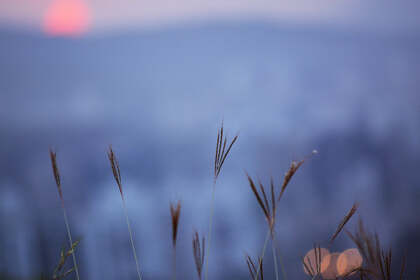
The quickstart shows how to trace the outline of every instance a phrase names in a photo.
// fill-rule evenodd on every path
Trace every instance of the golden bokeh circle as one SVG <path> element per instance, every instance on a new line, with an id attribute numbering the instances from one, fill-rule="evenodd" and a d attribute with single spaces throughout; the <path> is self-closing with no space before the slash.
<path id="1" fill-rule="evenodd" d="M 337 271 L 340 276 L 343 276 L 356 269 L 360 268 L 363 262 L 363 259 L 357 248 L 352 248 L 346 250 L 342 252 L 338 258 L 337 263 Z"/>
<path id="2" fill-rule="evenodd" d="M 303 260 L 304 260 L 305 265 L 303 265 L 304 272 L 309 275 L 313 274 L 312 273 L 316 274 L 317 269 L 316 268 L 316 253 L 315 249 L 311 249 L 312 250 L 308 251 Z M 330 254 L 329 250 L 325 248 L 319 248 L 319 253 L 317 254 L 319 254 L 321 258 L 321 262 L 324 257 Z M 311 273 L 307 270 L 306 265 L 312 272 Z M 316 249 L 317 251 L 318 249 L 318 248 Z"/>
<path id="3" fill-rule="evenodd" d="M 326 256 L 322 259 L 321 266 L 321 273 L 323 278 L 326 279 L 335 279 L 338 277 L 337 264 L 338 257 L 341 255 L 337 251 Z"/>

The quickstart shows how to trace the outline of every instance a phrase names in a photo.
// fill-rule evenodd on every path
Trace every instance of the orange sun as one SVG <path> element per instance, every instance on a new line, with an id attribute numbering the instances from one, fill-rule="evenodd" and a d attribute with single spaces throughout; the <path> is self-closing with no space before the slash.
<path id="1" fill-rule="evenodd" d="M 86 32 L 88 28 L 90 17 L 89 11 L 87 6 L 83 0 L 54 0 L 50 5 L 47 10 L 44 16 L 43 30 L 47 34 L 54 36 L 77 36 L 82 34 Z"/>

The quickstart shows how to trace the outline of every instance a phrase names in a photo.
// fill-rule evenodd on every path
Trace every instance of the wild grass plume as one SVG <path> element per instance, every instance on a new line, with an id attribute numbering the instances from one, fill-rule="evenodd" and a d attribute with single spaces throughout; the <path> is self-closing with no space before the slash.
<path id="1" fill-rule="evenodd" d="M 114 152 L 111 146 L 109 146 L 108 155 L 108 159 L 109 159 L 114 178 L 117 184 L 122 200 L 122 204 L 124 212 L 126 218 L 126 222 L 129 234 L 130 241 L 135 262 L 137 272 L 139 280 L 141 280 L 142 279 L 140 271 L 139 263 L 134 243 L 133 236 L 133 235 L 130 222 L 128 217 L 128 213 L 123 192 L 121 176 L 119 164 Z"/>
<path id="2" fill-rule="evenodd" d="M 180 219 L 181 205 L 180 201 L 178 201 L 176 205 L 175 207 L 175 205 L 171 203 L 170 205 L 170 209 L 172 226 L 172 240 L 173 246 L 175 249 L 176 245 L 177 238 L 179 219 Z"/>
<path id="3" fill-rule="evenodd" d="M 261 182 L 258 183 L 260 189 L 261 195 L 255 185 L 256 185 L 250 176 L 246 173 L 247 178 L 251 189 L 259 205 L 263 212 L 266 219 L 268 225 L 268 229 L 271 237 L 272 245 L 273 260 L 274 264 L 276 280 L 279 278 L 278 273 L 277 259 L 277 255 L 275 243 L 275 236 L 274 229 L 276 213 L 276 203 L 277 201 L 275 197 L 274 182 L 271 176 L 270 183 L 270 193 L 271 203 L 270 203 L 266 193 L 265 188 Z M 255 278 L 258 278 L 259 270 L 260 266 L 259 265 L 256 271 Z M 266 239 L 263 250 L 265 250 L 267 239 Z M 282 269 L 284 275 L 285 274 L 284 269 Z M 261 259 L 262 262 L 263 255 L 262 254 Z"/>
<path id="4" fill-rule="evenodd" d="M 175 207 L 175 205 L 171 203 L 170 206 L 170 210 L 172 226 L 172 235 L 173 255 L 173 279 L 176 279 L 176 247 L 178 228 L 181 210 L 181 203 L 179 200 L 176 205 Z"/>
<path id="5" fill-rule="evenodd" d="M 66 229 L 70 248 L 73 248 L 73 244 L 72 237 L 68 220 L 65 206 L 64 202 L 64 198 L 61 185 L 61 178 L 57 162 L 56 153 L 56 152 L 51 149 L 49 151 L 52 167 L 54 177 L 58 191 L 61 203 Z M 74 270 L 76 274 L 76 279 L 78 280 L 80 279 L 79 274 L 77 263 L 75 255 L 74 250 L 71 250 L 72 258 L 73 258 Z"/>
<path id="6" fill-rule="evenodd" d="M 247 178 L 252 191 L 259 205 L 262 210 L 267 221 L 270 232 L 273 234 L 275 220 L 276 204 L 275 196 L 274 191 L 274 185 L 272 177 L 270 181 L 271 207 L 269 201 L 266 194 L 265 188 L 261 182 L 258 183 L 260 189 L 261 195 L 260 194 L 255 185 L 256 185 L 250 176 L 246 173 Z"/>
<path id="7" fill-rule="evenodd" d="M 214 179 L 215 181 L 218 177 L 220 173 L 222 167 L 233 145 L 237 140 L 238 139 L 238 135 L 236 135 L 230 143 L 226 151 L 227 137 L 225 136 L 224 138 L 224 134 L 223 121 L 218 132 L 217 137 L 216 148 L 214 166 Z M 223 147 L 222 145 L 223 142 Z"/>
<path id="8" fill-rule="evenodd" d="M 276 280 L 280 277 L 278 276 L 277 257 L 277 248 L 275 236 L 275 225 L 277 206 L 284 194 L 286 189 L 294 175 L 307 159 L 318 153 L 315 149 L 311 154 L 298 162 L 292 161 L 288 170 L 285 174 L 283 180 L 279 193 L 276 197 L 275 190 L 273 178 L 271 176 L 270 182 L 270 186 L 271 208 L 270 205 L 269 200 L 267 197 L 265 188 L 260 181 L 258 184 L 262 195 L 260 195 L 252 178 L 245 172 L 248 182 L 255 197 L 257 201 L 263 212 L 268 224 L 268 230 L 263 246 L 262 252 L 260 257 L 262 261 L 263 257 L 264 259 L 265 252 L 269 238 L 271 237 L 273 258 L 275 270 Z M 282 270 L 283 278 L 287 278 L 281 255 L 280 256 L 280 263 Z M 260 266 L 258 266 L 254 280 L 258 280 L 259 270 Z"/>
<path id="9" fill-rule="evenodd" d="M 314 244 L 312 249 L 301 259 L 303 270 L 312 280 L 346 279 L 383 280 L 403 280 L 406 272 L 406 257 L 401 258 L 399 271 L 395 270 L 395 257 L 391 249 L 384 250 L 381 246 L 378 235 L 367 232 L 360 219 L 354 234 L 346 230 L 348 223 L 358 210 L 359 204 L 355 202 L 339 223 L 332 235 L 328 235 L 324 242 L 328 245 L 328 249 L 322 248 L 320 244 Z M 309 157 L 317 153 L 313 150 L 312 154 L 299 161 L 292 161 L 286 173 L 277 181 L 271 176 L 267 184 L 253 178 L 245 171 L 246 180 L 267 224 L 267 234 L 263 243 L 261 253 L 254 259 L 248 255 L 244 256 L 251 280 L 263 280 L 268 278 L 268 271 L 266 263 L 265 252 L 271 241 L 274 278 L 278 280 L 288 280 L 280 249 L 277 242 L 276 227 L 280 224 L 278 220 L 278 214 L 280 203 L 284 196 L 286 190 L 297 172 Z M 213 180 L 207 240 L 195 230 L 192 237 L 192 253 L 196 272 L 199 280 L 208 280 L 208 268 L 214 210 L 216 184 L 224 164 L 239 136 L 235 136 L 228 142 L 222 122 L 217 134 L 213 173 Z M 65 206 L 60 172 L 58 167 L 56 154 L 51 148 L 49 152 L 51 161 L 53 174 L 62 207 L 69 245 L 61 250 L 60 258 L 52 276 L 52 280 L 63 280 L 74 272 L 77 280 L 80 280 L 75 251 L 80 241 L 73 242 Z M 142 276 L 135 246 L 134 238 L 128 214 L 119 161 L 110 145 L 107 154 L 113 176 L 118 188 L 126 221 L 132 253 L 134 258 L 138 279 L 142 280 Z M 169 204 L 171 228 L 168 232 L 172 244 L 173 262 L 172 279 L 177 280 L 177 246 L 181 215 L 181 201 Z M 357 248 L 348 248 L 341 252 L 330 252 L 329 249 L 337 238 L 344 230 Z M 68 261 L 71 254 L 73 261 L 73 267 L 68 268 Z"/>
<path id="10" fill-rule="evenodd" d="M 403 256 L 400 262 L 401 267 L 399 271 L 393 272 L 391 269 L 394 259 L 393 260 L 392 249 L 385 250 L 381 246 L 378 234 L 377 233 L 373 234 L 366 231 L 361 219 L 359 219 L 358 226 L 353 234 L 350 231 L 346 231 L 347 234 L 357 247 L 363 258 L 366 264 L 358 271 L 363 279 L 384 280 L 398 279 L 400 280 L 404 279 L 406 260 L 405 256 Z"/>
<path id="11" fill-rule="evenodd" d="M 360 205 L 356 202 L 355 202 L 349 211 L 343 218 L 342 220 L 339 224 L 336 230 L 330 239 L 330 243 L 332 243 L 342 230 L 346 224 L 356 212 L 359 206 Z"/>
<path id="12" fill-rule="evenodd" d="M 214 212 L 214 207 L 215 193 L 216 183 L 219 175 L 221 171 L 223 165 L 232 147 L 238 138 L 237 134 L 230 143 L 226 150 L 227 142 L 227 138 L 224 133 L 223 121 L 220 128 L 218 131 L 217 136 L 215 156 L 214 165 L 214 172 L 212 194 L 210 210 L 209 226 L 208 237 L 208 252 L 206 257 L 205 272 L 205 280 L 209 279 L 208 278 L 208 266 L 211 244 L 212 223 Z"/>
<path id="13" fill-rule="evenodd" d="M 200 244 L 200 240 L 199 235 L 197 231 L 195 231 L 193 235 L 192 244 L 194 261 L 199 280 L 203 279 L 202 278 L 202 271 L 204 263 L 205 253 L 205 239 L 203 236 Z"/>

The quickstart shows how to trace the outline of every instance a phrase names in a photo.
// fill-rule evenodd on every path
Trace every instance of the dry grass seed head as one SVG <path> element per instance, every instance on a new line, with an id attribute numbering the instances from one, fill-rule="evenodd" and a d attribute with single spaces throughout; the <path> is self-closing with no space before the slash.
<path id="1" fill-rule="evenodd" d="M 123 197 L 122 183 L 120 169 L 119 164 L 111 145 L 109 147 L 108 153 L 108 158 L 110 162 L 113 175 L 118 186 L 121 196 Z"/>
<path id="2" fill-rule="evenodd" d="M 51 149 L 50 148 L 49 152 L 52 165 L 53 173 L 54 177 L 57 187 L 59 194 L 61 200 L 63 200 L 63 196 L 61 186 L 61 179 L 57 163 L 56 156 L 56 152 Z"/>
<path id="3" fill-rule="evenodd" d="M 377 234 L 372 234 L 365 231 L 362 220 L 360 218 L 359 221 L 358 226 L 354 234 L 347 231 L 346 232 L 351 239 L 355 243 L 365 260 L 366 268 L 362 268 L 360 274 L 370 275 L 376 279 L 387 280 L 392 280 L 391 266 L 392 268 L 392 250 L 390 249 L 386 251 L 382 249 L 379 238 Z M 401 264 L 401 269 L 399 275 L 400 280 L 402 280 L 404 273 L 406 260 L 404 255 Z"/>
<path id="4" fill-rule="evenodd" d="M 273 203 L 271 209 L 270 207 L 266 193 L 264 189 L 264 186 L 259 181 L 259 185 L 262 196 L 259 193 L 252 178 L 246 173 L 247 178 L 252 191 L 265 216 L 272 234 L 273 232 L 274 224 L 274 220 L 275 206 L 276 208 L 275 202 Z M 270 184 L 271 188 L 271 192 L 272 200 L 273 201 L 274 192 L 274 188 L 273 183 Z"/>
<path id="5" fill-rule="evenodd" d="M 294 161 L 292 161 L 291 166 L 290 164 L 289 170 L 285 173 L 281 190 L 277 199 L 277 201 L 280 201 L 287 187 L 293 176 L 300 167 L 305 161 L 305 158 L 297 163 Z"/>
<path id="6" fill-rule="evenodd" d="M 201 280 L 202 270 L 204 262 L 205 252 L 205 239 L 203 236 L 200 245 L 200 240 L 199 235 L 197 231 L 195 231 L 193 235 L 192 244 L 193 250 L 193 254 L 198 277 Z"/>
<path id="7" fill-rule="evenodd" d="M 273 229 L 276 216 L 276 202 L 275 198 L 274 183 L 273 177 L 271 177 L 270 180 L 270 189 L 271 195 L 272 217 L 272 224 L 271 226 Z"/>
<path id="8" fill-rule="evenodd" d="M 172 242 L 174 247 L 176 246 L 177 236 L 179 220 L 180 216 L 181 206 L 181 204 L 179 200 L 176 205 L 175 207 L 175 205 L 171 203 L 170 205 L 170 209 L 172 225 Z"/>
<path id="9" fill-rule="evenodd" d="M 228 155 L 234 143 L 237 141 L 238 135 L 235 136 L 229 145 L 227 149 L 226 148 L 227 143 L 227 139 L 226 135 L 224 138 L 224 134 L 223 123 L 222 121 L 221 127 L 218 131 L 217 138 L 216 149 L 214 165 L 214 179 L 216 180 L 218 177 L 224 162 Z"/>
<path id="10" fill-rule="evenodd" d="M 294 161 L 293 160 L 287 172 L 285 173 L 282 186 L 281 185 L 281 190 L 277 199 L 277 201 L 281 201 L 280 200 L 284 194 L 285 191 L 292 178 L 299 168 L 302 166 L 305 161 L 309 159 L 313 156 L 319 153 L 318 152 L 317 150 L 313 150 L 311 154 L 308 155 L 303 159 L 298 162 Z"/>
<path id="11" fill-rule="evenodd" d="M 259 185 L 262 196 L 259 193 L 251 177 L 245 172 L 251 188 L 256 198 L 258 203 L 263 211 L 269 225 L 272 235 L 273 232 L 275 221 L 277 203 L 279 202 L 283 195 L 291 179 L 296 172 L 300 167 L 308 158 L 317 153 L 315 149 L 311 155 L 306 157 L 302 160 L 298 162 L 293 161 L 290 166 L 284 177 L 280 192 L 276 200 L 275 198 L 274 183 L 272 176 L 270 179 L 271 209 L 264 187 L 259 181 Z M 218 136 L 218 142 L 219 140 L 219 134 Z"/>
<path id="12" fill-rule="evenodd" d="M 345 215 L 340 223 L 337 228 L 335 232 L 330 239 L 330 243 L 332 243 L 339 234 L 350 219 L 355 213 L 357 210 L 359 205 L 358 203 L 354 203 L 352 207 L 346 215 Z"/>

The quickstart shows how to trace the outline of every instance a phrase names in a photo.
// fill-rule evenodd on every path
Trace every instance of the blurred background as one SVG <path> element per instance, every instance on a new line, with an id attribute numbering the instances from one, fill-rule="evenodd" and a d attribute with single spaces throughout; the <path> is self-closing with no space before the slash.
<path id="1" fill-rule="evenodd" d="M 305 278 L 300 260 L 316 241 L 324 245 L 354 201 L 360 202 L 359 214 L 371 230 L 378 232 L 385 247 L 392 246 L 396 259 L 406 251 L 408 259 L 408 272 L 410 280 L 419 269 L 420 249 L 420 172 L 420 22 L 418 1 L 348 1 L 200 0 L 155 1 L 99 0 L 0 0 L 0 272 L 6 277 L 25 279 L 44 273 L 50 275 L 58 261 L 60 247 L 67 242 L 65 228 L 48 154 L 49 146 L 56 149 L 63 182 L 63 190 L 74 238 L 82 238 L 77 254 L 82 279 L 135 279 L 136 275 L 119 194 L 106 155 L 107 145 L 112 144 L 120 163 L 129 214 L 132 224 L 141 267 L 145 279 L 168 279 L 171 272 L 171 243 L 169 201 L 182 200 L 178 252 L 178 278 L 195 279 L 191 242 L 193 229 L 207 235 L 210 204 L 213 163 L 217 129 L 223 119 L 230 138 L 239 132 L 239 138 L 224 166 L 217 184 L 209 279 L 249 279 L 243 253 L 256 256 L 262 247 L 267 228 L 261 211 L 247 183 L 243 170 L 267 184 L 271 174 L 279 185 L 292 160 L 299 160 L 316 148 L 320 153 L 306 162 L 293 179 L 280 205 L 276 232 L 289 279 Z M 343 233 L 330 250 L 341 251 L 354 246 Z M 272 277 L 272 260 L 267 253 L 266 276 Z M 353 231 L 357 217 L 345 227 Z"/>

